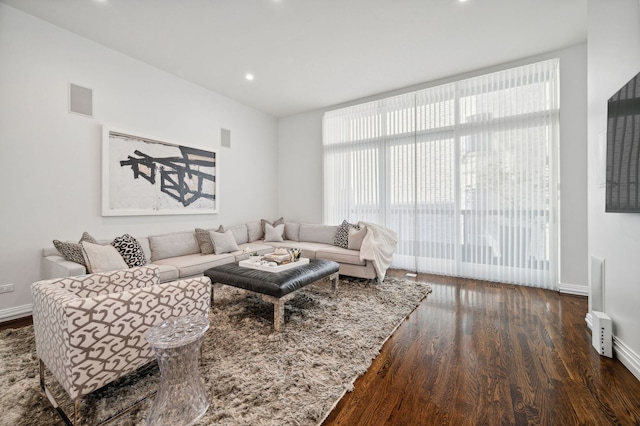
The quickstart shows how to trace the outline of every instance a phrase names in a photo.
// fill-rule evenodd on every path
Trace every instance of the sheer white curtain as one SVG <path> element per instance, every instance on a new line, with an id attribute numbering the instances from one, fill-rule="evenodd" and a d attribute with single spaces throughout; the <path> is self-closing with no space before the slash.
<path id="1" fill-rule="evenodd" d="M 344 219 L 376 222 L 395 230 L 400 238 L 393 266 L 413 270 L 556 289 L 557 275 L 557 163 L 559 116 L 558 60 L 550 60 L 325 113 L 323 125 L 324 165 L 324 219 L 326 223 L 339 223 Z"/>

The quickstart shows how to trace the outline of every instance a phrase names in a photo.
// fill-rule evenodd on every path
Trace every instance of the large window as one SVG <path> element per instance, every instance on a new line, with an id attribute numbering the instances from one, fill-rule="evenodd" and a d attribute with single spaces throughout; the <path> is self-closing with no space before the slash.
<path id="1" fill-rule="evenodd" d="M 324 167 L 324 219 L 326 223 L 362 220 L 381 224 L 397 231 L 399 243 L 392 266 L 413 270 L 552 288 L 556 287 L 557 229 L 555 222 L 557 206 L 557 157 L 559 117 L 558 59 L 533 64 L 325 113 L 323 125 Z"/>

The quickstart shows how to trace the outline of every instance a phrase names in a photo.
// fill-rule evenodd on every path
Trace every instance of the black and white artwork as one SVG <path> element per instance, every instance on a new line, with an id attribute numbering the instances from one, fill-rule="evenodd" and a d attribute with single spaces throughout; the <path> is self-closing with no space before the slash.
<path id="1" fill-rule="evenodd" d="M 217 166 L 218 156 L 216 150 L 208 150 L 136 135 L 128 132 L 105 128 L 103 130 L 103 216 L 143 215 L 196 214 L 218 213 Z"/>

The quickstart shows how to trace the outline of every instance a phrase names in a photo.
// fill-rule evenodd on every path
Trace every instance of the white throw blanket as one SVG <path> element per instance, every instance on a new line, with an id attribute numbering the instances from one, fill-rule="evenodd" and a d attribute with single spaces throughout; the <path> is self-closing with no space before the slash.
<path id="1" fill-rule="evenodd" d="M 385 277 L 386 271 L 392 262 L 392 258 L 397 246 L 397 235 L 395 231 L 383 227 L 372 223 L 360 222 L 360 226 L 365 226 L 368 228 L 360 249 L 360 259 L 364 261 L 367 260 L 372 261 L 379 281 L 383 281 Z"/>

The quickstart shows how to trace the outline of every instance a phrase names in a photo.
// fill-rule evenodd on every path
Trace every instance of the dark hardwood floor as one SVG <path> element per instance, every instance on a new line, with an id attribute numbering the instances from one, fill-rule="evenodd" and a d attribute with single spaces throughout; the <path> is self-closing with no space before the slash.
<path id="1" fill-rule="evenodd" d="M 343 397 L 323 425 L 563 425 L 640 425 L 640 383 L 618 360 L 600 357 L 591 346 L 591 336 L 584 319 L 587 308 L 587 298 L 567 295 L 533 288 L 438 276 L 419 274 L 416 280 L 431 282 L 434 290 L 410 316 L 387 342 L 367 373 L 356 381 L 355 389 Z M 0 330 L 31 324 L 31 318 L 0 324 Z M 404 276 L 405 271 L 393 270 L 389 275 Z"/>
<path id="2" fill-rule="evenodd" d="M 354 390 L 344 397 L 326 420 L 324 425 L 617 425 L 640 425 L 640 383 L 618 360 L 601 357 L 591 346 L 591 334 L 584 320 L 588 307 L 587 298 L 527 287 L 421 274 L 414 279 L 433 283 L 433 293 L 428 296 L 387 342 L 367 373 L 356 381 Z M 393 276 L 404 276 L 405 272 L 395 270 Z"/>

